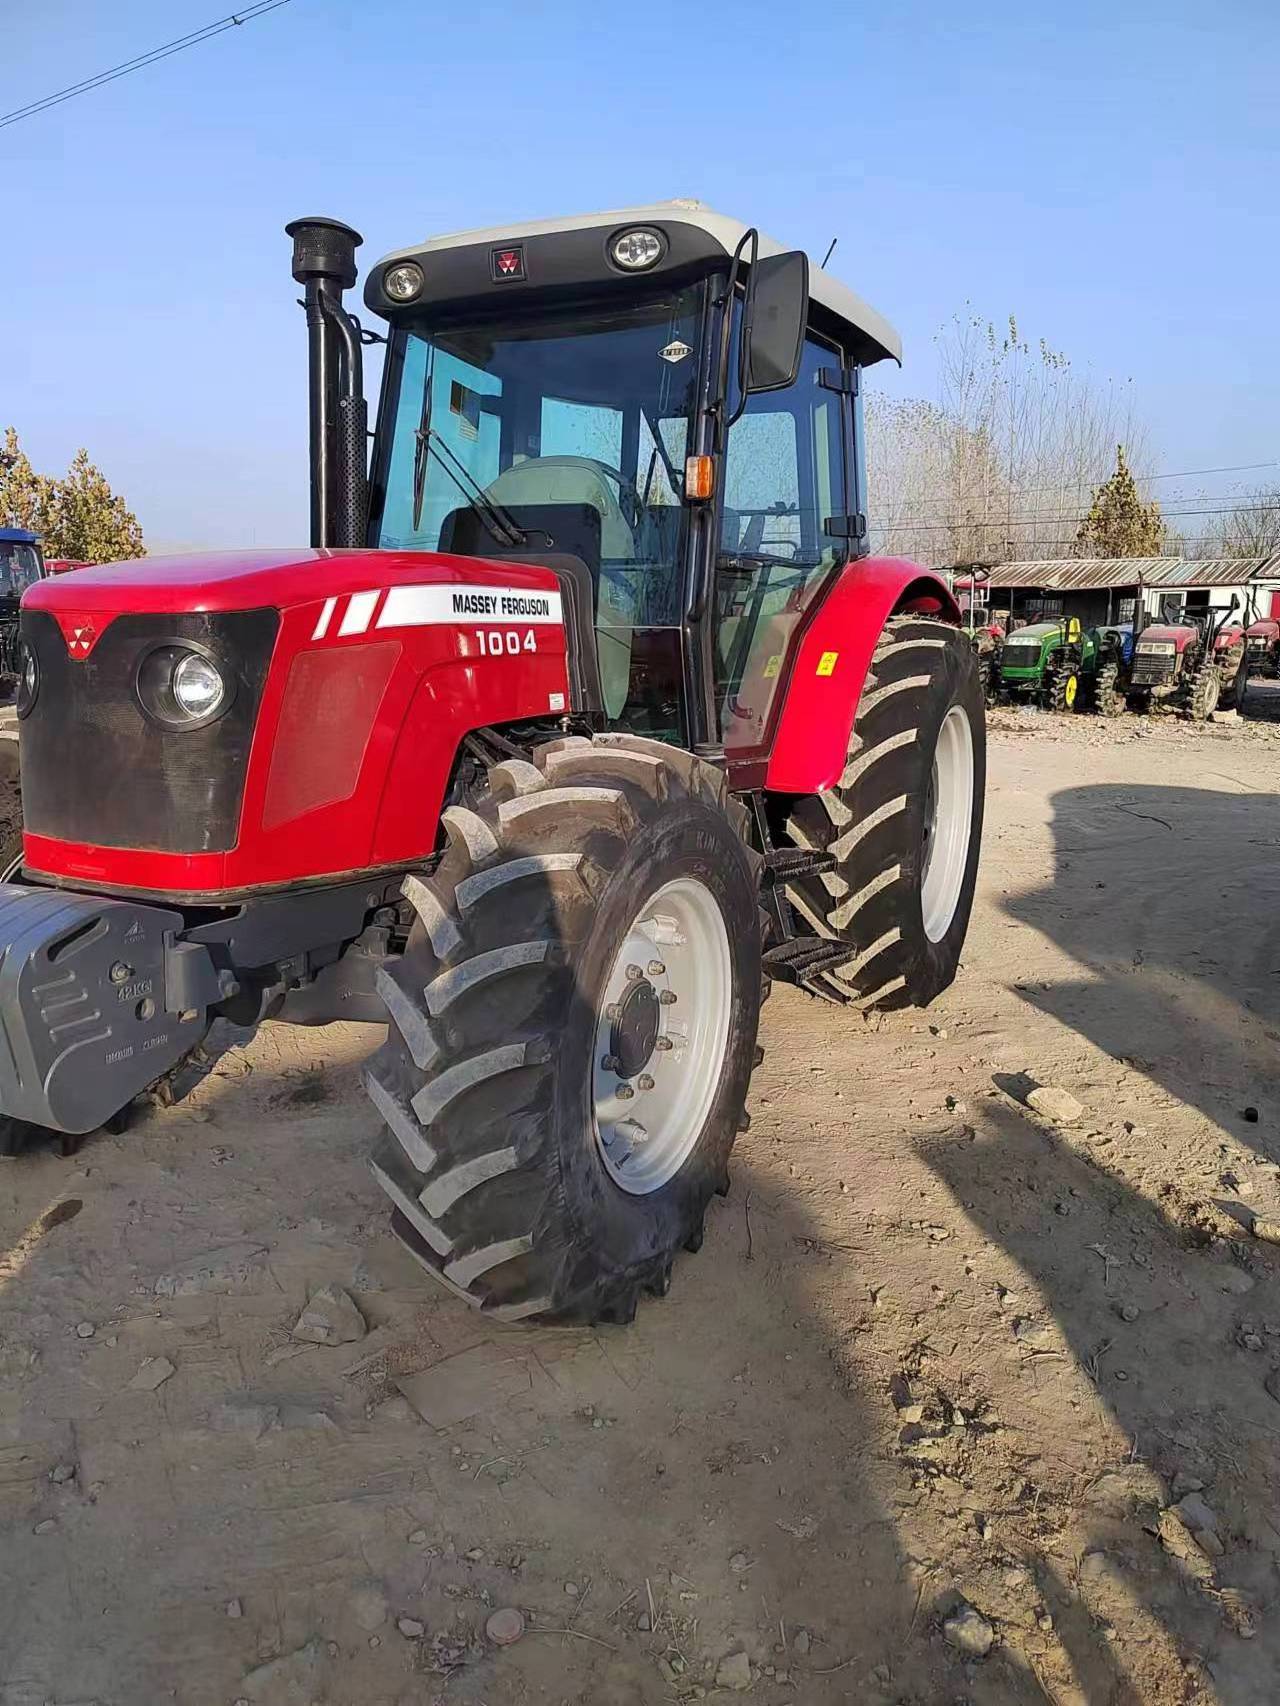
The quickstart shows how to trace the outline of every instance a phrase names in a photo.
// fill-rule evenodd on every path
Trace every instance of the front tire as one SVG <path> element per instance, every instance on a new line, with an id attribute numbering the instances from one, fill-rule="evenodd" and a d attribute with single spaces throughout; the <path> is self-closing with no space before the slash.
<path id="1" fill-rule="evenodd" d="M 835 855 L 835 870 L 799 877 L 785 891 L 801 916 L 818 934 L 849 944 L 846 964 L 819 974 L 822 990 L 866 1009 L 926 1005 L 954 981 L 972 906 L 980 848 L 985 784 L 985 719 L 976 661 L 964 633 L 940 621 L 909 615 L 891 619 L 877 647 L 856 716 L 848 764 L 835 789 L 794 800 L 785 828 L 795 845 Z"/>
<path id="2" fill-rule="evenodd" d="M 1102 664 L 1097 671 L 1092 699 L 1093 709 L 1103 717 L 1115 717 L 1121 715 L 1125 708 L 1125 699 L 1119 688 L 1119 664 L 1113 660 Z"/>
<path id="3" fill-rule="evenodd" d="M 1074 712 L 1079 694 L 1080 678 L 1078 669 L 1073 665 L 1064 665 L 1052 669 L 1045 690 L 1046 708 L 1055 713 L 1065 714 Z"/>
<path id="4" fill-rule="evenodd" d="M 1202 664 L 1197 668 L 1185 700 L 1185 713 L 1192 722 L 1205 722 L 1218 706 L 1221 689 L 1221 678 L 1216 665 L 1211 661 Z"/>
<path id="5" fill-rule="evenodd" d="M 723 774 L 680 750 L 630 736 L 559 740 L 489 771 L 489 792 L 443 814 L 449 844 L 435 872 L 405 881 L 415 918 L 404 957 L 379 979 L 391 1020 L 387 1042 L 366 1071 L 367 1090 L 389 1127 L 374 1157 L 374 1172 L 394 1204 L 393 1228 L 430 1274 L 490 1316 L 594 1322 L 631 1320 L 640 1291 L 665 1292 L 676 1252 L 699 1245 L 708 1200 L 726 1189 L 729 1154 L 740 1125 L 755 1054 L 761 992 L 757 856 L 745 845 L 746 812 L 727 795 Z"/>

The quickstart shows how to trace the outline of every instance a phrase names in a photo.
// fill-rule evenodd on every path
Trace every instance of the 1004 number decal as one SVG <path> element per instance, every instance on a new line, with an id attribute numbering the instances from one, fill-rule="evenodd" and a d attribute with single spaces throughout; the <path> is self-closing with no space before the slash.
<path id="1" fill-rule="evenodd" d="M 481 656 L 516 656 L 524 652 L 537 652 L 536 632 L 531 628 L 521 633 L 515 630 L 474 630 L 474 637 Z"/>

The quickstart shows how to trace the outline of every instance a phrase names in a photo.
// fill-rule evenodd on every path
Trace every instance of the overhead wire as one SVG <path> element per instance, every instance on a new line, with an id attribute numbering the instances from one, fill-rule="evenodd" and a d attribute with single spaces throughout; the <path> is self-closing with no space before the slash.
<path id="1" fill-rule="evenodd" d="M 0 116 L 0 128 L 14 124 L 197 45 L 233 28 L 240 27 L 290 3 L 290 0 L 257 0 L 254 4 L 118 65 Z"/>

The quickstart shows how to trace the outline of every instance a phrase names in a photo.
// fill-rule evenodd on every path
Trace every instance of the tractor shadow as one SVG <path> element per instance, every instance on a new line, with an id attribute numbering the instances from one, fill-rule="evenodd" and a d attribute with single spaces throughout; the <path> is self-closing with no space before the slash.
<path id="1" fill-rule="evenodd" d="M 1012 981 L 1021 999 L 1086 1038 L 1122 1066 L 1131 1067 L 1159 1086 L 1150 1118 L 1134 1114 L 1144 1124 L 1157 1124 L 1160 1101 L 1190 1105 L 1222 1128 L 1226 1138 L 1271 1163 L 1280 1161 L 1280 797 L 1248 790 L 1242 754 L 1227 751 L 1223 779 L 1233 792 L 1169 786 L 1107 784 L 1066 789 L 1053 795 L 1054 872 L 1048 885 L 1003 902 L 1008 915 L 1038 932 L 1078 964 L 1080 976 L 1048 984 Z"/>

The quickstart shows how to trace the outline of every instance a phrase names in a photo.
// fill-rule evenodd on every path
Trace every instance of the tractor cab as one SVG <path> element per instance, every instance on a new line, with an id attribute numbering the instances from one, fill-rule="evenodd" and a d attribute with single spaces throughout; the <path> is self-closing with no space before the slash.
<path id="1" fill-rule="evenodd" d="M 0 527 L 0 677 L 11 683 L 18 672 L 17 642 L 18 638 L 18 615 L 21 598 L 28 588 L 44 577 L 46 570 L 39 536 L 26 529 Z"/>
<path id="2" fill-rule="evenodd" d="M 607 726 L 725 752 L 732 763 L 763 758 L 791 647 L 815 598 L 843 563 L 867 552 L 860 377 L 863 366 L 900 353 L 896 333 L 847 288 L 741 223 L 688 201 L 550 223 L 534 223 L 435 239 L 395 253 L 370 271 L 364 300 L 391 325 L 372 471 L 367 542 L 385 548 L 547 562 L 557 569 L 588 651 L 582 688 Z"/>

